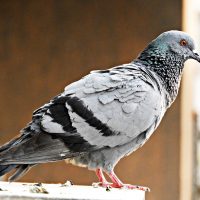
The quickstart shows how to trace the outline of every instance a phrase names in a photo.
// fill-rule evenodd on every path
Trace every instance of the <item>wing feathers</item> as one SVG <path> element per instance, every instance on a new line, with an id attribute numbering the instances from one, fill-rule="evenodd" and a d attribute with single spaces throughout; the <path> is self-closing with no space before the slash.
<path id="1" fill-rule="evenodd" d="M 48 110 L 43 116 L 41 123 L 45 131 L 54 134 L 58 133 L 64 139 L 68 146 L 72 147 L 74 144 L 70 145 L 70 137 L 74 137 L 71 141 L 77 140 L 79 144 L 83 143 L 82 148 L 84 148 L 84 144 L 97 148 L 101 148 L 105 146 L 114 147 L 125 143 L 138 136 L 142 132 L 152 125 L 159 114 L 157 107 L 160 107 L 161 98 L 154 85 L 145 83 L 144 81 L 140 79 L 141 73 L 137 73 L 137 69 L 133 67 L 126 69 L 122 67 L 120 68 L 114 68 L 105 72 L 94 72 L 65 88 L 65 92 L 59 96 L 53 101 Z"/>
<path id="2" fill-rule="evenodd" d="M 98 130 L 104 136 L 111 136 L 117 134 L 109 128 L 106 124 L 101 122 L 98 118 L 95 117 L 92 111 L 88 109 L 86 105 L 84 105 L 83 101 L 82 101 L 76 97 L 72 97 L 68 96 L 67 98 L 66 96 L 66 103 L 71 107 L 72 111 L 73 112 L 74 112 L 81 117 L 84 121 L 88 123 L 89 126 L 93 127 Z"/>

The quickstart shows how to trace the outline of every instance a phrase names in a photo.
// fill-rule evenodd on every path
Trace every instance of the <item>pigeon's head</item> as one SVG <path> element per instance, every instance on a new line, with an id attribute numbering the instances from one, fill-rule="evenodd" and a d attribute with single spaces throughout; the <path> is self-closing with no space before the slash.
<path id="1" fill-rule="evenodd" d="M 186 33 L 181 31 L 176 31 L 168 31 L 161 34 L 148 45 L 135 61 L 150 69 L 156 73 L 161 79 L 163 84 L 168 92 L 171 98 L 172 103 L 177 95 L 183 69 L 185 61 L 189 59 L 193 59 L 200 62 L 200 57 L 195 51 L 195 47 L 193 39 Z"/>
<path id="2" fill-rule="evenodd" d="M 165 56 L 169 56 L 167 57 L 173 56 L 177 60 L 181 59 L 184 62 L 189 59 L 193 59 L 199 62 L 200 62 L 200 57 L 195 51 L 195 47 L 193 39 L 186 33 L 185 32 L 172 30 L 173 31 L 168 31 L 161 34 L 154 40 L 150 43 L 148 47 L 152 49 L 152 48 L 156 50 L 155 53 L 158 52 Z"/>

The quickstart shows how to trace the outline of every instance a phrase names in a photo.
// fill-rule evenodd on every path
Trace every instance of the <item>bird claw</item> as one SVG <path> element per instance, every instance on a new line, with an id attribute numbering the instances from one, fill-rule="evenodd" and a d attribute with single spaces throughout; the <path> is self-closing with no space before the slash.
<path id="1" fill-rule="evenodd" d="M 110 188 L 117 188 L 134 189 L 141 190 L 146 192 L 150 192 L 150 189 L 147 187 L 135 185 L 127 184 L 122 183 L 118 178 L 112 170 L 108 175 L 112 181 L 112 183 L 108 182 L 105 178 L 103 174 L 102 169 L 97 169 L 96 172 L 97 175 L 100 181 L 101 182 L 91 184 L 95 187 L 99 187 Z"/>

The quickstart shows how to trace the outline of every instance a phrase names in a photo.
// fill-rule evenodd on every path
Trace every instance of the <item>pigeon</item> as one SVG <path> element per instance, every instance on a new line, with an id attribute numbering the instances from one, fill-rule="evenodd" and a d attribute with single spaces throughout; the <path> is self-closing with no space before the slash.
<path id="1" fill-rule="evenodd" d="M 26 127 L 22 129 L 20 135 L 4 145 L 0 147 L 0 176 L 4 175 L 12 170 L 15 170 L 9 179 L 11 181 L 17 180 L 25 174 L 29 169 L 37 164 L 64 160 L 68 163 L 94 170 L 102 187 L 107 187 L 137 189 L 146 190 L 146 187 L 122 183 L 114 172 L 114 168 L 120 159 L 130 154 L 143 146 L 153 133 L 160 123 L 165 113 L 177 97 L 180 83 L 185 61 L 189 59 L 193 59 L 200 62 L 200 56 L 195 52 L 194 41 L 187 33 L 180 31 L 173 30 L 162 33 L 158 37 L 148 44 L 146 48 L 132 62 L 104 70 L 99 70 L 93 71 L 81 79 L 66 86 L 63 92 L 52 99 L 49 102 L 33 112 L 32 121 Z M 103 174 L 108 174 L 111 182 L 107 181 Z"/>

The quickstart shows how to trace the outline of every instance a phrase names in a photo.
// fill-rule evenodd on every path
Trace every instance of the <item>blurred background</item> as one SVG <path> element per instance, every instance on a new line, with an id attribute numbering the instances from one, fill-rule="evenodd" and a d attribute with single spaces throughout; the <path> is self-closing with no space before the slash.
<path id="1" fill-rule="evenodd" d="M 129 62 L 136 57 L 141 50 L 153 39 L 162 32 L 173 29 L 183 30 L 191 34 L 196 41 L 197 47 L 200 51 L 200 0 L 170 0 L 166 1 L 158 0 L 61 0 L 0 0 L 0 133 L 0 144 L 3 144 L 18 134 L 20 129 L 24 127 L 31 119 L 32 112 L 51 98 L 63 91 L 66 85 L 80 78 L 95 69 L 104 69 Z M 147 200 L 200 200 L 200 66 L 194 62 L 187 62 L 179 96 L 173 105 L 166 114 L 161 124 L 156 132 L 144 146 L 136 152 L 120 161 L 116 168 L 116 172 L 123 181 L 128 183 L 147 186 L 151 188 L 151 193 L 147 194 Z M 34 168 L 19 181 L 57 183 L 63 183 L 67 180 L 72 180 L 74 184 L 90 184 L 97 181 L 95 173 L 83 168 L 67 165 L 63 162 L 40 165 Z"/>

